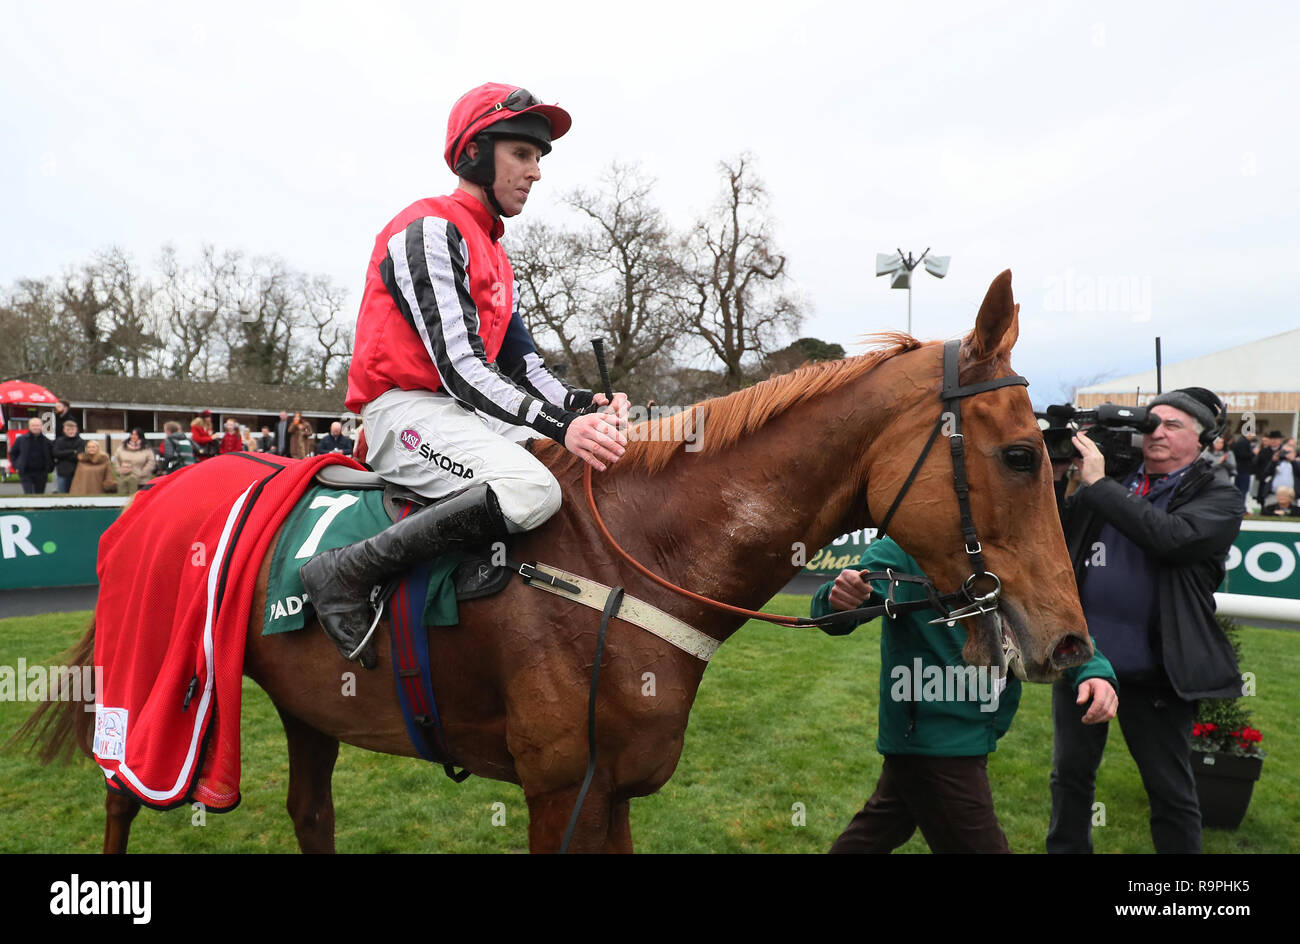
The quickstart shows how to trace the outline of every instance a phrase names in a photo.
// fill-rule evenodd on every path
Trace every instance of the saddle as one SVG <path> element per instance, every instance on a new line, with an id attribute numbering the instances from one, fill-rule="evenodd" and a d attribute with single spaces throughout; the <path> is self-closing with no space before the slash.
<path id="1" fill-rule="evenodd" d="M 374 472 L 341 465 L 323 467 L 314 478 L 315 482 L 326 488 L 343 491 L 381 491 L 383 508 L 391 522 L 396 522 L 399 518 L 437 502 L 406 488 L 389 482 Z M 472 556 L 458 564 L 454 578 L 456 601 L 465 601 L 493 595 L 504 589 L 514 571 L 510 567 L 494 564 L 488 554 Z"/>

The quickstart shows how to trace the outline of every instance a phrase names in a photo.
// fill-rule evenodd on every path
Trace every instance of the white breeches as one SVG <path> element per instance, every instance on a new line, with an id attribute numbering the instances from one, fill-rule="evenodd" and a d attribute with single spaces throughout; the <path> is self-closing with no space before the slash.
<path id="1" fill-rule="evenodd" d="M 430 498 L 440 498 L 476 483 L 490 483 L 511 530 L 526 531 L 538 527 L 561 507 L 561 488 L 551 472 L 521 446 L 520 441 L 538 435 L 530 428 L 506 423 L 464 408 L 446 393 L 392 389 L 365 406 L 361 411 L 368 448 L 366 462 L 383 478 Z"/>

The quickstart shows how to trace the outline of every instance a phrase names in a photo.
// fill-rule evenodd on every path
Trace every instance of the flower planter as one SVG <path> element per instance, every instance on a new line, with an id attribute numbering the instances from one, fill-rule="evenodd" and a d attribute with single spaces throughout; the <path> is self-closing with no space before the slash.
<path id="1" fill-rule="evenodd" d="M 1254 783 L 1261 775 L 1262 757 L 1192 751 L 1191 759 L 1199 800 L 1203 827 L 1235 830 L 1242 821 L 1249 805 Z"/>

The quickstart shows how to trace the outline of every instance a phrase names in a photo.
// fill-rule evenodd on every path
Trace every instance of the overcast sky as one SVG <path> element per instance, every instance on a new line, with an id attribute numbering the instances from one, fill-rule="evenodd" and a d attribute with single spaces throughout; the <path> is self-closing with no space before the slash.
<path id="1" fill-rule="evenodd" d="M 906 295 L 874 275 L 874 254 L 900 248 L 953 256 L 947 279 L 916 279 L 913 330 L 922 339 L 964 334 L 992 277 L 1010 267 L 1022 311 L 1014 365 L 1029 378 L 1036 405 L 1057 400 L 1068 383 L 1149 368 L 1159 334 L 1166 364 L 1296 327 L 1300 69 L 1294 44 L 1300 15 L 1291 4 L 1153 3 L 649 3 L 294 3 L 0 2 L 0 286 L 23 276 L 52 275 L 114 243 L 148 267 L 165 241 L 192 258 L 202 242 L 281 256 L 296 268 L 328 275 L 358 297 L 375 232 L 403 205 L 455 186 L 441 156 L 448 108 L 463 91 L 486 80 L 522 85 L 573 113 L 574 128 L 547 159 L 523 218 L 566 219 L 559 195 L 595 180 L 611 161 L 639 162 L 658 183 L 655 196 L 674 224 L 684 226 L 714 199 L 717 160 L 748 150 L 770 191 L 778 241 L 810 309 L 801 333 L 851 346 L 865 332 L 906 327 Z"/>

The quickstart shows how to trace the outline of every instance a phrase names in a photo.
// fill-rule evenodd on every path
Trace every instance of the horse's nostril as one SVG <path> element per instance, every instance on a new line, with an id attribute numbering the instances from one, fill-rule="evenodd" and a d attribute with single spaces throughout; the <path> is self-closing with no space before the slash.
<path id="1" fill-rule="evenodd" d="M 1057 668 L 1066 668 L 1086 662 L 1090 657 L 1089 647 L 1085 641 L 1079 637 L 1072 634 L 1066 634 L 1057 644 L 1052 653 L 1052 663 Z"/>

